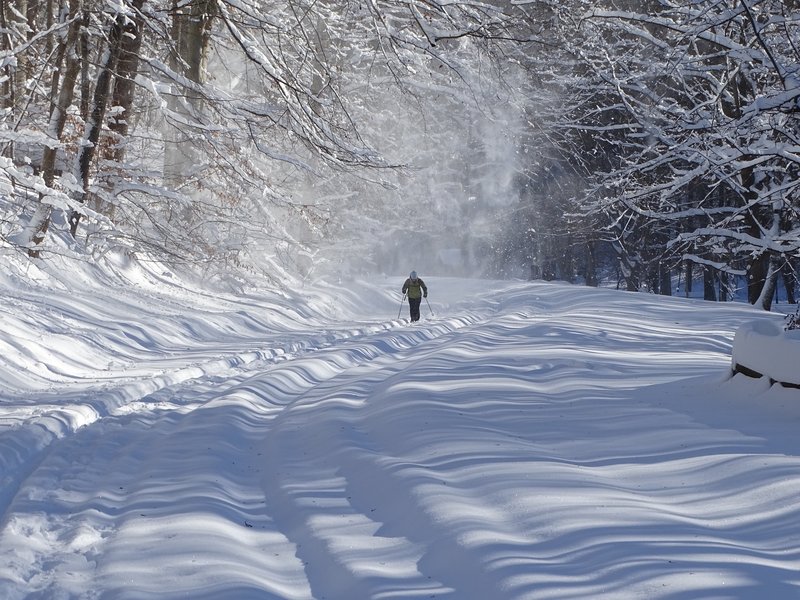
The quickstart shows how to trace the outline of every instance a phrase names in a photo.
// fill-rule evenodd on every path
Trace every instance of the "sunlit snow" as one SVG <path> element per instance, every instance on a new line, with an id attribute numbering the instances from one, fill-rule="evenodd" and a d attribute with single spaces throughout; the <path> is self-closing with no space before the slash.
<path id="1" fill-rule="evenodd" d="M 285 293 L 203 294 L 155 271 L 128 266 L 125 285 L 90 277 L 72 289 L 44 277 L 34 285 L 8 275 L 2 283 L 0 386 L 0 599 L 342 599 L 448 598 L 453 600 L 795 598 L 800 589 L 800 391 L 730 372 L 734 334 L 745 323 L 781 324 L 781 316 L 738 303 L 714 303 L 553 283 L 458 280 L 423 273 L 431 293 L 420 323 L 408 324 L 406 305 L 399 319 L 402 276 L 360 281 L 345 288 L 318 285 Z"/>

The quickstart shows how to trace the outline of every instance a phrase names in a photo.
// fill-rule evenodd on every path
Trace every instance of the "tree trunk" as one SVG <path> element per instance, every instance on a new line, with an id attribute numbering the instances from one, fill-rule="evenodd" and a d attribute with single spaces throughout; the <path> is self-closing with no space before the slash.
<path id="1" fill-rule="evenodd" d="M 91 94 L 90 91 L 90 77 L 89 72 L 90 66 L 89 35 L 88 31 L 90 19 L 88 11 L 85 11 L 82 16 L 82 28 L 79 42 L 81 55 L 82 67 L 80 77 L 80 102 L 79 113 L 84 123 L 88 122 L 90 106 L 89 102 Z"/>
<path id="2" fill-rule="evenodd" d="M 635 264 L 631 261 L 627 260 L 628 257 L 623 257 L 623 273 L 625 278 L 626 288 L 627 291 L 640 291 L 641 283 L 641 276 L 640 278 L 641 269 L 639 265 Z"/>
<path id="3" fill-rule="evenodd" d="M 50 31 L 53 25 L 53 16 L 55 13 L 53 6 L 54 0 L 46 0 L 45 6 L 44 8 L 46 17 L 45 18 L 45 30 Z M 54 36 L 52 35 L 47 35 L 45 43 L 45 55 L 49 56 L 52 52 Z M 38 6 L 39 2 L 34 2 L 34 5 Z"/>
<path id="4" fill-rule="evenodd" d="M 55 175 L 55 162 L 59 143 L 65 126 L 68 108 L 72 102 L 76 83 L 80 69 L 78 46 L 81 24 L 77 17 L 80 6 L 80 0 L 70 0 L 67 19 L 73 19 L 68 28 L 67 35 L 58 50 L 57 65 L 64 61 L 63 77 L 59 77 L 62 69 L 56 68 L 52 81 L 54 85 L 51 89 L 51 111 L 47 132 L 50 142 L 43 150 L 41 173 L 46 187 L 52 187 Z M 40 201 L 31 220 L 26 228 L 24 238 L 28 248 L 29 257 L 38 258 L 40 254 L 39 247 L 43 241 L 50 224 L 51 206 L 41 201 L 44 196 L 40 195 Z"/>
<path id="5" fill-rule="evenodd" d="M 659 294 L 659 286 L 660 280 L 657 265 L 651 264 L 647 266 L 645 273 L 645 279 L 648 290 L 650 293 Z"/>
<path id="6" fill-rule="evenodd" d="M 596 257 L 596 243 L 593 241 L 589 241 L 586 245 L 585 281 L 587 286 L 597 287 L 598 283 Z"/>
<path id="7" fill-rule="evenodd" d="M 546 281 L 554 281 L 556 278 L 556 271 L 555 262 L 552 258 L 548 258 L 543 262 L 542 271 L 542 279 Z"/>
<path id="8" fill-rule="evenodd" d="M 672 291 L 671 270 L 663 262 L 659 262 L 658 269 L 659 267 L 660 281 L 659 292 L 661 295 L 670 296 L 672 295 Z"/>
<path id="9" fill-rule="evenodd" d="M 96 150 L 108 100 L 110 95 L 110 86 L 112 74 L 119 51 L 119 43 L 122 29 L 120 21 L 120 17 L 111 29 L 109 36 L 108 47 L 103 57 L 99 74 L 95 87 L 88 121 L 85 126 L 84 138 L 75 161 L 74 172 L 75 177 L 81 184 L 81 191 L 74 194 L 74 200 L 84 204 L 88 192 L 89 184 L 90 166 Z M 76 209 L 69 214 L 70 232 L 75 238 L 81 215 Z"/>
<path id="10" fill-rule="evenodd" d="M 781 270 L 784 286 L 787 296 L 787 303 L 791 304 L 795 304 L 797 303 L 795 291 L 796 284 L 796 280 L 791 263 L 787 260 L 784 264 Z"/>
<path id="11" fill-rule="evenodd" d="M 212 20 L 216 12 L 216 0 L 193 0 L 187 5 L 173 0 L 173 26 L 172 33 L 174 48 L 170 63 L 173 70 L 195 83 L 202 83 L 205 79 L 206 66 Z M 190 138 L 174 125 L 169 124 L 165 143 L 164 176 L 167 186 L 178 187 L 182 181 L 189 167 L 197 163 L 197 158 Z M 195 91 L 183 88 L 177 82 L 173 85 L 174 91 L 169 108 L 174 112 L 185 117 L 187 121 L 192 121 L 192 112 L 200 112 L 202 108 L 202 100 Z"/>
<path id="12" fill-rule="evenodd" d="M 726 302 L 730 300 L 729 287 L 729 276 L 727 272 L 721 271 L 719 274 L 719 302 Z"/>
<path id="13" fill-rule="evenodd" d="M 775 258 L 767 261 L 768 265 L 761 289 L 761 293 L 753 304 L 770 312 L 777 284 L 778 277 L 780 272 L 775 263 Z"/>
<path id="14" fill-rule="evenodd" d="M 8 0 L 0 0 L 0 52 L 8 55 L 13 54 L 14 42 L 12 35 L 13 33 L 12 20 L 14 13 L 9 10 Z M 12 62 L 9 60 L 3 68 L 2 86 L 0 92 L 3 108 L 14 108 L 16 95 L 15 90 L 15 69 Z"/>
<path id="15" fill-rule="evenodd" d="M 717 299 L 715 285 L 714 269 L 704 264 L 703 271 L 704 295 L 704 300 L 711 301 L 716 301 Z"/>
<path id="16" fill-rule="evenodd" d="M 25 83 L 30 69 L 28 55 L 24 52 L 15 52 L 14 49 L 17 44 L 24 42 L 23 34 L 27 28 L 27 39 L 31 38 L 34 33 L 26 22 L 20 20 L 20 16 L 30 13 L 33 9 L 27 0 L 0 0 L 0 53 L 9 57 L 14 56 L 16 62 L 8 59 L 0 74 L 0 108 L 10 109 L 11 121 L 16 123 L 18 106 L 25 91 Z M 2 146 L 2 156 L 14 156 L 14 147 L 13 142 L 9 141 Z"/>
<path id="17" fill-rule="evenodd" d="M 112 105 L 120 108 L 109 120 L 108 125 L 109 129 L 117 138 L 112 146 L 110 158 L 118 162 L 124 161 L 125 149 L 124 141 L 128 133 L 130 124 L 131 108 L 133 104 L 135 87 L 135 79 L 139 64 L 139 52 L 141 47 L 143 22 L 141 17 L 138 13 L 135 18 L 126 24 L 124 34 L 121 42 L 116 75 L 112 95 Z M 145 0 L 136 0 L 132 5 L 138 12 L 144 4 Z"/>
<path id="18" fill-rule="evenodd" d="M 691 295 L 693 288 L 693 267 L 694 263 L 689 260 L 685 260 L 685 297 L 689 297 Z"/>
<path id="19" fill-rule="evenodd" d="M 124 31 L 120 44 L 120 48 L 111 95 L 111 104 L 115 109 L 114 114 L 109 116 L 107 125 L 112 138 L 111 143 L 101 147 L 101 158 L 119 164 L 123 163 L 125 158 L 127 139 L 130 126 L 131 110 L 135 95 L 135 79 L 140 59 L 139 54 L 142 42 L 143 22 L 139 9 L 144 5 L 146 0 L 137 0 L 133 5 L 136 10 L 137 14 L 126 22 Z M 114 204 L 101 206 L 99 202 L 93 208 L 98 212 L 102 212 L 112 220 L 114 219 Z M 112 191 L 113 184 L 106 184 L 107 190 Z"/>
<path id="20" fill-rule="evenodd" d="M 116 18 L 107 35 L 108 47 L 103 57 L 92 100 L 83 141 L 75 163 L 75 177 L 81 184 L 81 192 L 74 197 L 78 202 L 85 203 L 89 188 L 91 163 L 97 151 L 100 134 L 111 95 L 111 85 L 116 71 L 117 78 L 123 78 L 123 73 L 116 70 L 123 54 L 127 62 L 119 65 L 121 69 L 134 69 L 126 74 L 132 74 L 138 65 L 138 56 L 131 57 L 130 51 L 139 49 L 141 21 L 131 20 L 121 14 Z M 126 102 L 129 109 L 133 94 L 133 81 L 129 79 L 120 84 L 119 91 L 122 95 L 120 99 Z M 69 218 L 71 235 L 75 237 L 81 216 L 78 211 L 72 211 Z M 146 0 L 134 0 L 131 6 L 138 13 Z M 121 123 L 118 119 L 116 126 L 121 128 Z"/>
<path id="21" fill-rule="evenodd" d="M 747 268 L 747 279 L 748 303 L 755 305 L 759 303 L 769 270 L 770 264 L 769 256 L 767 252 L 763 252 L 751 260 Z"/>

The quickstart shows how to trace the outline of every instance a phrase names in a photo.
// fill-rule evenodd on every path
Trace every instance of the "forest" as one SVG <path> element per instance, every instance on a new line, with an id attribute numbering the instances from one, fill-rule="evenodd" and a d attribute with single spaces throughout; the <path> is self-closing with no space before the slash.
<path id="1" fill-rule="evenodd" d="M 800 0 L 0 0 L 0 253 L 42 262 L 56 254 L 86 262 L 121 256 L 187 266 L 213 282 L 258 272 L 280 286 L 289 278 L 423 271 L 487 277 L 558 280 L 667 295 L 688 293 L 692 280 L 702 281 L 704 299 L 726 301 L 737 295 L 769 311 L 779 286 L 794 303 L 800 260 Z"/>

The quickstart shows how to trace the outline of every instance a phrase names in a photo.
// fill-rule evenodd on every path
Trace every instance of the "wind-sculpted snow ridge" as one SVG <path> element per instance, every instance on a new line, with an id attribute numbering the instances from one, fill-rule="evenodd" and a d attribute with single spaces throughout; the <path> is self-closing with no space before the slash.
<path id="1" fill-rule="evenodd" d="M 307 345 L 278 359 L 260 356 L 244 364 L 220 366 L 154 389 L 57 441 L 28 468 L 5 509 L 0 534 L 0 588 L 9 600 L 26 599 L 345 599 L 450 598 L 454 600 L 585 599 L 791 598 L 800 588 L 800 506 L 800 446 L 796 434 L 800 403 L 797 390 L 771 389 L 729 373 L 731 341 L 741 319 L 775 319 L 743 307 L 540 283 L 463 282 L 439 281 L 436 317 L 411 326 L 393 319 L 296 329 Z M 383 314 L 396 301 L 387 291 Z"/>
<path id="2" fill-rule="evenodd" d="M 310 307 L 286 307 L 274 299 L 249 303 L 252 313 L 241 309 L 230 311 L 230 303 L 214 298 L 220 306 L 196 306 L 185 315 L 186 306 L 150 296 L 131 297 L 107 287 L 79 298 L 56 295 L 43 302 L 33 293 L 17 293 L 5 306 L 6 338 L 0 338 L 0 349 L 6 350 L 0 381 L 5 382 L 0 417 L 0 463 L 5 467 L 0 482 L 0 513 L 12 498 L 20 482 L 56 441 L 103 418 L 139 412 L 178 410 L 185 413 L 209 400 L 204 394 L 176 394 L 176 390 L 191 388 L 192 380 L 222 380 L 315 352 L 323 348 L 405 326 L 405 319 L 336 322 Z M 362 347 L 341 364 L 332 365 L 332 371 L 347 367 L 350 362 L 366 360 L 377 354 L 386 354 L 473 322 L 478 315 L 443 318 L 400 339 L 381 340 L 376 348 Z"/>
<path id="3" fill-rule="evenodd" d="M 83 387 L 72 398 L 60 392 L 58 405 L 32 401 L 6 405 L 5 418 L 18 424 L 1 434 L 0 459 L 4 465 L 3 508 L 11 503 L 18 488 L 39 487 L 41 477 L 69 476 L 70 466 L 86 444 L 86 438 L 104 440 L 106 436 L 112 437 L 109 448 L 101 453 L 111 457 L 126 456 L 138 442 L 124 442 L 126 432 L 133 431 L 140 437 L 139 424 L 148 429 L 167 426 L 180 416 L 187 422 L 191 420 L 191 412 L 203 407 L 205 415 L 220 400 L 216 385 L 226 387 L 238 379 L 246 379 L 248 372 L 271 371 L 270 381 L 299 387 L 312 386 L 342 371 L 379 356 L 387 357 L 452 330 L 466 326 L 481 317 L 475 314 L 441 318 L 401 335 L 391 334 L 403 321 L 339 324 L 339 328 L 322 332 L 297 330 L 286 338 L 307 338 L 301 342 L 294 342 L 291 351 L 258 350 L 211 359 L 156 376 L 128 376 L 112 390 L 97 391 Z M 140 454 L 147 448 L 158 448 L 156 461 L 174 454 L 147 439 L 137 450 Z M 48 523 L 27 523 L 23 529 L 25 538 L 33 530 L 49 538 Z M 225 417 L 213 422 L 220 430 L 202 437 L 212 440 L 225 438 L 227 429 Z M 128 492 L 136 487 L 130 484 L 108 492 L 112 496 L 132 497 Z M 169 357 L 169 363 L 179 365 L 192 355 L 193 348 L 188 348 L 180 357 Z M 156 356 L 167 356 L 161 346 L 147 342 Z M 171 434 L 166 437 L 170 444 L 181 444 L 181 435 Z M 115 466 L 109 470 L 104 466 L 94 477 L 119 471 Z M 91 441 L 92 456 L 106 441 Z M 106 343 L 106 352 L 112 356 L 122 352 Z M 17 521 L 9 517 L 10 531 L 17 532 Z M 150 325 L 155 333 L 163 335 L 163 327 Z M 268 401 L 265 406 L 280 406 L 286 402 Z M 277 368 L 282 361 L 290 362 L 291 368 Z M 166 482 L 163 489 L 173 495 L 172 485 Z M 42 568 L 42 564 L 33 560 L 34 571 Z M 130 326 L 125 322 L 117 326 L 124 331 Z M 143 374 L 153 366 L 139 366 Z M 91 510 L 97 510 L 97 500 L 93 498 Z M 82 427 L 71 439 L 64 437 Z M 143 467 L 136 467 L 131 472 L 139 474 Z M 98 534 L 91 537 L 96 542 L 103 537 Z M 19 417 L 26 410 L 30 410 L 30 416 Z M 239 453 L 242 447 L 237 443 L 233 448 Z M 81 512 L 69 507 L 66 512 Z M 153 332 L 144 331 L 142 339 Z M 346 343 L 347 349 L 335 349 Z M 51 468 L 56 475 L 46 475 Z M 56 449 L 48 448 L 57 441 Z M 50 483 L 41 486 L 48 490 Z"/>

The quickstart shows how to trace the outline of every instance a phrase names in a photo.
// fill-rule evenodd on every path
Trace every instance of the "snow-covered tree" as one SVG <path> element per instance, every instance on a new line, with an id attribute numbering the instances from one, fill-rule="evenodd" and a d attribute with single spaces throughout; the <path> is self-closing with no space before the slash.
<path id="1" fill-rule="evenodd" d="M 374 197 L 362 212 L 377 218 L 402 210 L 390 204 L 397 196 L 374 200 L 375 189 L 398 189 L 397 173 L 413 173 L 415 162 L 402 152 L 392 152 L 392 136 L 384 137 L 382 128 L 399 117 L 377 109 L 370 101 L 393 99 L 403 119 L 416 112 L 418 123 L 434 123 L 463 102 L 473 106 L 451 122 L 455 127 L 471 121 L 493 91 L 479 88 L 486 79 L 475 74 L 481 65 L 491 68 L 491 44 L 504 42 L 515 23 L 499 6 L 467 2 L 315 2 L 304 0 L 213 0 L 125 0 L 114 4 L 90 0 L 39 3 L 26 20 L 3 4 L 3 18 L 12 15 L 21 25 L 5 29 L 4 65 L 13 71 L 25 56 L 36 67 L 27 71 L 22 89 L 31 90 L 28 102 L 14 104 L 11 83 L 5 82 L 6 102 L 20 108 L 3 116 L 0 134 L 10 149 L 11 162 L 35 180 L 36 195 L 18 196 L 25 203 L 21 231 L 3 234 L 39 256 L 54 214 L 69 217 L 73 234 L 98 249 L 121 245 L 132 251 L 158 252 L 183 260 L 244 260 L 252 264 L 302 252 L 300 241 L 327 234 L 357 211 L 366 194 Z M 353 192 L 337 192 L 334 204 L 327 184 L 348 180 Z M 439 133 L 426 141 L 432 149 L 446 133 Z M 472 141 L 481 146 L 482 130 L 473 130 Z M 359 200 L 348 212 L 345 197 Z M 8 169 L 6 175 L 19 181 L 19 172 Z"/>
<path id="2" fill-rule="evenodd" d="M 595 106 L 605 122 L 597 134 L 613 141 L 622 162 L 619 167 L 605 172 L 598 182 L 608 190 L 592 202 L 593 211 L 606 211 L 616 223 L 629 222 L 640 232 L 650 224 L 672 231 L 663 253 L 681 252 L 684 258 L 730 273 L 748 275 L 750 301 L 769 310 L 775 282 L 784 264 L 797 257 L 799 236 L 796 212 L 800 182 L 798 175 L 800 72 L 797 40 L 800 33 L 800 16 L 793 2 L 739 0 L 685 3 L 664 0 L 648 13 L 605 7 L 596 2 L 584 15 L 583 24 L 601 42 L 585 48 L 581 55 L 594 86 L 604 89 L 609 99 Z"/>

